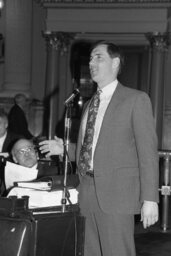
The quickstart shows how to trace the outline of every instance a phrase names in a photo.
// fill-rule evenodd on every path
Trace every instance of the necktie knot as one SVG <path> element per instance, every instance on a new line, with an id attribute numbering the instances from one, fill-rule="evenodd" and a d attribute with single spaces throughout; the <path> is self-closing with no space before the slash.
<path id="1" fill-rule="evenodd" d="M 94 95 L 95 98 L 100 99 L 100 95 L 102 92 L 102 90 L 98 89 Z"/>

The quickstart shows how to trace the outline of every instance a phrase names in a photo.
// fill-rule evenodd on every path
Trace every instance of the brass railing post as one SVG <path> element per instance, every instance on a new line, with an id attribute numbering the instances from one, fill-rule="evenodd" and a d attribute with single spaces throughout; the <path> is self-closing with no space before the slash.
<path id="1" fill-rule="evenodd" d="M 161 191 L 162 199 L 162 212 L 161 223 L 161 227 L 163 231 L 167 231 L 167 230 L 169 227 L 168 219 L 169 215 L 169 197 L 171 193 L 170 180 L 170 165 L 171 151 L 167 150 L 162 150 L 160 151 L 159 152 L 159 157 L 161 157 L 164 159 L 164 163 L 163 178 L 163 183 L 159 189 L 160 193 Z"/>

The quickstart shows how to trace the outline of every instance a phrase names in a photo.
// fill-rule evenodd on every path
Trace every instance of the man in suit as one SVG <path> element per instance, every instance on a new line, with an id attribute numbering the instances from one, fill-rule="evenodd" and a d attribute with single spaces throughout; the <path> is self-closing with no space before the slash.
<path id="1" fill-rule="evenodd" d="M 15 163 L 25 167 L 36 169 L 38 170 L 37 176 L 36 179 L 37 179 L 48 176 L 53 176 L 53 179 L 60 188 L 63 186 L 63 175 L 58 175 L 59 171 L 58 168 L 59 168 L 58 164 L 52 163 L 54 164 L 49 164 L 49 161 L 45 162 L 38 159 L 38 154 L 36 150 L 35 151 L 35 146 L 31 140 L 23 139 L 19 139 L 14 145 L 12 149 L 12 154 L 13 160 Z M 69 175 L 67 182 L 67 186 L 72 187 L 76 187 L 78 184 L 78 179 L 77 175 Z"/>
<path id="2" fill-rule="evenodd" d="M 53 175 L 57 175 L 58 172 L 57 167 L 58 166 L 51 166 L 50 168 L 48 163 L 43 163 L 40 161 L 38 161 L 38 154 L 32 141 L 27 139 L 19 139 L 14 145 L 12 149 L 12 156 L 15 163 L 25 167 L 31 168 L 38 169 L 37 179 L 38 178 L 40 178 L 44 176 Z"/>
<path id="3" fill-rule="evenodd" d="M 141 220 L 145 229 L 158 221 L 158 162 L 157 139 L 155 130 L 151 104 L 148 95 L 143 92 L 125 87 L 118 81 L 117 76 L 120 71 L 123 60 L 122 54 L 119 48 L 115 45 L 109 42 L 104 41 L 98 43 L 93 47 L 91 52 L 89 66 L 92 79 L 97 83 L 100 94 L 100 104 L 98 109 L 96 108 L 97 114 L 95 123 L 93 126 L 94 132 L 93 139 L 93 143 L 90 149 L 91 153 L 91 159 L 87 149 L 83 147 L 85 139 L 86 125 L 89 121 L 88 114 L 88 110 L 91 103 L 90 101 L 83 114 L 78 139 L 76 153 L 76 158 L 80 180 L 79 191 L 79 200 L 81 212 L 86 218 L 84 256 L 135 256 L 134 231 L 134 215 L 141 212 Z M 57 140 L 41 142 L 41 149 L 43 153 L 51 151 L 60 155 L 63 151 L 62 140 Z M 90 136 L 93 130 L 89 129 Z"/>
<path id="4" fill-rule="evenodd" d="M 12 132 L 8 129 L 8 116 L 6 112 L 2 109 L 0 109 L 0 152 L 5 153 L 10 153 L 13 145 L 13 144 L 21 137 L 16 134 Z"/>
<path id="5" fill-rule="evenodd" d="M 4 168 L 6 159 L 10 159 L 10 154 L 12 147 L 16 141 L 20 138 L 20 136 L 15 134 L 8 129 L 8 117 L 6 112 L 2 109 L 0 109 L 0 195 L 4 193 L 5 189 L 4 180 Z"/>
<path id="6" fill-rule="evenodd" d="M 28 124 L 25 113 L 25 108 L 27 103 L 27 99 L 25 95 L 23 94 L 17 94 L 14 99 L 15 103 L 13 107 L 11 109 L 8 116 L 9 122 L 9 129 L 15 133 L 20 135 L 28 139 L 31 139 L 33 136 L 29 130 L 28 128 Z"/>

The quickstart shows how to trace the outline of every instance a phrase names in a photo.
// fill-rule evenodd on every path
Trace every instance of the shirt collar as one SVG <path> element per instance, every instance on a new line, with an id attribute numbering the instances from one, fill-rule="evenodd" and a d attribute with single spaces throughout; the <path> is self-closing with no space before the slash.
<path id="1" fill-rule="evenodd" d="M 100 90 L 102 91 L 101 95 L 103 95 L 103 97 L 107 97 L 113 95 L 114 92 L 117 86 L 118 82 L 117 78 L 116 80 L 112 81 L 111 83 L 107 85 L 102 89 Z"/>

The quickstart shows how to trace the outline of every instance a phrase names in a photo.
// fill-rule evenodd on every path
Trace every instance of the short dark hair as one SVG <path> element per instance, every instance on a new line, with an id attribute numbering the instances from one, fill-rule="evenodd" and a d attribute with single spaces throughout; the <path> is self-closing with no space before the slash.
<path id="1" fill-rule="evenodd" d="M 96 42 L 92 45 L 90 53 L 91 52 L 92 52 L 93 49 L 100 45 L 106 45 L 107 47 L 107 51 L 110 57 L 113 58 L 118 57 L 120 59 L 120 63 L 119 72 L 121 72 L 121 68 L 123 67 L 124 63 L 124 56 L 122 51 L 120 47 L 109 41 L 103 40 L 101 40 Z"/>

